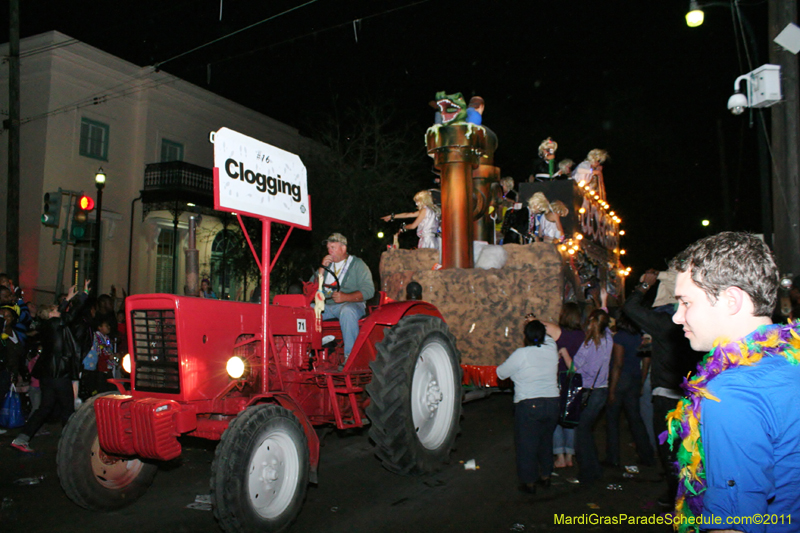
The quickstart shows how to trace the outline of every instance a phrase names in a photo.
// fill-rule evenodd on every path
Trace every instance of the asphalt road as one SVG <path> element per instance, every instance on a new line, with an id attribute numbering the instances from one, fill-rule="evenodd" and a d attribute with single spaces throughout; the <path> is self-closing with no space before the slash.
<path id="1" fill-rule="evenodd" d="M 374 455 L 366 431 L 330 432 L 323 442 L 318 486 L 310 485 L 306 502 L 290 532 L 407 532 L 610 531 L 631 531 L 631 525 L 566 525 L 557 523 L 557 516 L 574 517 L 593 514 L 601 520 L 625 515 L 629 517 L 653 517 L 661 513 L 655 501 L 664 487 L 657 468 L 640 467 L 640 473 L 630 478 L 623 477 L 623 470 L 607 469 L 603 482 L 588 488 L 566 483 L 565 478 L 577 474 L 576 469 L 559 469 L 550 489 L 532 495 L 518 492 L 514 464 L 512 397 L 507 393 L 500 393 L 464 405 L 464 417 L 452 462 L 436 474 L 419 477 L 401 477 L 384 470 Z M 178 460 L 162 466 L 150 490 L 136 503 L 120 511 L 105 513 L 88 512 L 72 503 L 61 490 L 55 469 L 55 455 L 60 429 L 56 426 L 46 426 L 53 433 L 33 439 L 34 454 L 25 454 L 10 447 L 13 430 L 0 437 L 0 531 L 40 532 L 191 533 L 219 533 L 211 511 L 189 508 L 198 495 L 208 495 L 209 473 L 216 443 L 195 439 L 183 439 L 184 452 Z M 665 533 L 672 530 L 667 525 L 636 525 L 635 531 Z M 633 465 L 633 448 L 623 433 L 623 463 Z M 604 457 L 604 424 L 597 425 L 599 454 Z M 17 479 L 44 476 L 37 485 L 18 485 Z M 466 471 L 462 462 L 474 459 L 479 469 Z M 608 485 L 617 485 L 619 490 L 609 490 Z"/>

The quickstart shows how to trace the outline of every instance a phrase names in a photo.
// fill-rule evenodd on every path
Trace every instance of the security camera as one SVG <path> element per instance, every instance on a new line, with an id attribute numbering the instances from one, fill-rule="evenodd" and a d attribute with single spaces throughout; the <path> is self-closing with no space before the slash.
<path id="1" fill-rule="evenodd" d="M 730 111 L 735 115 L 739 115 L 743 112 L 745 107 L 748 107 L 748 102 L 746 96 L 739 92 L 737 92 L 729 98 L 727 106 Z"/>

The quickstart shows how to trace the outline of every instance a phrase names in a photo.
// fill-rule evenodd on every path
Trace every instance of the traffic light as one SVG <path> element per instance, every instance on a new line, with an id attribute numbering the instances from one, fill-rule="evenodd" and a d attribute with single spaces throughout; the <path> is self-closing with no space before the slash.
<path id="1" fill-rule="evenodd" d="M 94 209 L 94 200 L 89 196 L 82 194 L 76 197 L 76 201 L 71 230 L 71 238 L 75 240 L 80 240 L 86 236 L 88 223 L 88 213 Z"/>
<path id="2" fill-rule="evenodd" d="M 43 214 L 42 213 L 41 221 L 44 226 L 51 227 L 58 227 L 60 220 L 61 204 L 62 196 L 60 188 L 58 191 L 50 192 L 44 194 Z"/>

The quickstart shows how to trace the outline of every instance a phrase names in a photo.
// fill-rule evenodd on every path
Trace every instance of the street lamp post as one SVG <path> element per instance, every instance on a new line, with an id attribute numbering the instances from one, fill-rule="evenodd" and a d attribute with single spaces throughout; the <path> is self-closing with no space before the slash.
<path id="1" fill-rule="evenodd" d="M 101 253 L 102 231 L 102 206 L 103 190 L 105 186 L 106 176 L 101 166 L 95 176 L 95 184 L 97 189 L 96 212 L 96 223 L 95 232 L 96 244 L 94 250 L 92 285 L 92 289 L 96 296 L 100 294 L 99 290 L 100 284 L 100 263 Z"/>

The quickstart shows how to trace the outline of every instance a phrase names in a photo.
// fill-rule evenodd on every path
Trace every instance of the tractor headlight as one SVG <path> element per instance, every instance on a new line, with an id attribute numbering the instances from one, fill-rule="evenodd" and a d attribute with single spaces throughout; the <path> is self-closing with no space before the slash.
<path id="1" fill-rule="evenodd" d="M 122 362 L 122 366 L 123 370 L 129 374 L 131 373 L 131 358 L 129 353 L 123 357 Z"/>
<path id="2" fill-rule="evenodd" d="M 227 361 L 226 368 L 228 375 L 234 379 L 238 379 L 242 377 L 245 371 L 245 364 L 241 357 L 233 356 Z"/>

